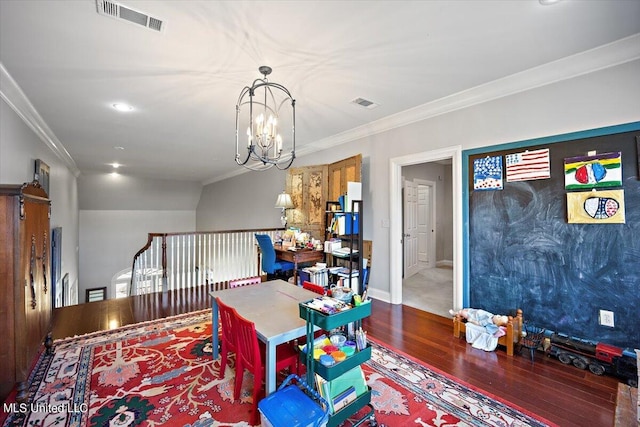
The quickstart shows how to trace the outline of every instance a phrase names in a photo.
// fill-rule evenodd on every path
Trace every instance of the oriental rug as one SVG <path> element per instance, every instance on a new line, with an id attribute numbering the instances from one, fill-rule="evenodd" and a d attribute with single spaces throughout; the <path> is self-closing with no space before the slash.
<path id="1" fill-rule="evenodd" d="M 54 354 L 42 354 L 31 375 L 30 405 L 13 404 L 11 395 L 3 405 L 3 426 L 182 426 L 187 427 L 214 426 L 248 426 L 253 406 L 251 400 L 253 377 L 246 372 L 240 400 L 233 400 L 233 369 L 227 365 L 223 379 L 218 379 L 220 359 L 212 360 L 210 309 L 197 312 L 129 326 L 113 330 L 55 341 Z M 362 366 L 372 392 L 372 403 L 378 424 L 390 427 L 413 426 L 541 426 L 552 424 L 507 403 L 500 401 L 420 362 L 373 341 L 371 360 Z"/>

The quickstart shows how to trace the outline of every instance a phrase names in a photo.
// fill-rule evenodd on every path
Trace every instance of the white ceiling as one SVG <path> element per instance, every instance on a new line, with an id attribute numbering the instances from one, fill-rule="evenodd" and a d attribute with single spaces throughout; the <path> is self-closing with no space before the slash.
<path id="1" fill-rule="evenodd" d="M 287 86 L 296 100 L 296 142 L 300 150 L 308 152 L 367 131 L 367 124 L 427 104 L 548 63 L 566 66 L 560 59 L 640 33 L 640 0 L 565 0 L 552 6 L 543 6 L 537 0 L 459 1 L 120 1 L 125 6 L 164 20 L 165 30 L 161 33 L 97 14 L 95 0 L 0 1 L 0 61 L 42 119 L 57 150 L 70 156 L 66 161 L 82 173 L 110 172 L 112 161 L 124 164 L 120 172 L 143 177 L 209 182 L 241 171 L 235 163 L 235 104 L 241 89 L 259 76 L 258 66 L 269 65 L 274 70 L 269 79 Z M 359 96 L 381 104 L 371 111 L 350 103 Z M 123 115 L 109 107 L 115 102 L 128 102 L 136 109 Z M 6 99 L 10 91 L 6 82 L 1 91 Z"/>

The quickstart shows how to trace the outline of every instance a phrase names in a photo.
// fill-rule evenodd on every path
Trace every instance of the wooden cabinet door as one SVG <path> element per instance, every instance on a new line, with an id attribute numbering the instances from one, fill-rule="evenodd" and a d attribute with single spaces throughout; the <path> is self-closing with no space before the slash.
<path id="1" fill-rule="evenodd" d="M 28 376 L 32 362 L 39 352 L 45 336 L 50 329 L 51 319 L 50 260 L 49 225 L 49 202 L 39 197 L 31 197 L 27 195 L 31 188 L 27 187 L 24 191 L 25 195 L 23 205 L 24 217 L 21 221 L 21 265 L 20 274 L 22 278 L 20 284 L 24 284 L 18 288 L 24 290 L 21 307 L 16 307 L 16 325 L 17 329 L 16 338 L 16 380 L 25 381 Z"/>
<path id="2" fill-rule="evenodd" d="M 325 203 L 327 199 L 327 165 L 291 168 L 287 176 L 287 191 L 291 196 L 295 208 L 287 211 L 288 226 L 300 228 L 304 232 L 308 232 L 313 237 L 317 239 L 323 239 L 324 231 L 324 223 Z"/>
<path id="3" fill-rule="evenodd" d="M 0 285 L 0 323 L 3 329 L 3 343 L 0 347 L 0 400 L 4 401 L 13 388 L 16 381 L 15 373 L 16 357 L 15 335 L 16 337 L 15 308 L 16 303 L 22 301 L 16 293 L 16 289 L 22 290 L 13 285 L 18 281 L 19 273 L 15 260 L 19 259 L 20 245 L 18 229 L 15 225 L 20 221 L 18 215 L 19 209 L 15 197 L 3 196 L 0 200 L 0 275 L 1 280 Z"/>
<path id="4" fill-rule="evenodd" d="M 0 320 L 4 325 L 4 340 L 0 349 L 0 400 L 4 400 L 17 382 L 26 385 L 31 367 L 41 348 L 45 335 L 49 332 L 51 324 L 50 249 L 49 236 L 49 201 L 45 191 L 36 183 L 21 185 L 0 185 L 0 257 L 3 261 L 0 266 Z M 15 398 L 19 400 L 26 398 L 25 393 L 19 393 Z M 19 390 L 27 391 L 26 387 Z"/>
<path id="5" fill-rule="evenodd" d="M 328 183 L 329 187 L 328 192 L 328 201 L 338 201 L 338 197 L 346 193 L 347 191 L 347 182 L 361 182 L 361 169 L 362 155 L 358 153 L 358 155 L 348 158 L 342 160 L 328 165 Z"/>

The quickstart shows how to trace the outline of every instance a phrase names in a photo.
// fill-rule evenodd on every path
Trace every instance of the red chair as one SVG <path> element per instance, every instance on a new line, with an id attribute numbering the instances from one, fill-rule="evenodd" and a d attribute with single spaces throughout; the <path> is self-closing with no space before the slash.
<path id="1" fill-rule="evenodd" d="M 322 286 L 308 281 L 304 281 L 303 284 L 303 288 L 319 294 L 322 295 L 326 295 L 327 293 L 326 289 Z"/>
<path id="2" fill-rule="evenodd" d="M 258 424 L 258 406 L 259 396 L 263 390 L 263 381 L 265 369 L 263 362 L 263 354 L 265 354 L 265 348 L 258 339 L 254 323 L 237 314 L 236 321 L 236 331 L 238 350 L 236 360 L 236 374 L 234 390 L 234 400 L 239 399 L 243 379 L 244 369 L 248 369 L 254 375 L 253 404 L 253 411 L 252 425 Z M 299 355 L 289 344 L 283 344 L 277 347 L 276 354 L 276 373 L 288 367 L 291 373 L 297 373 Z"/>
<path id="3" fill-rule="evenodd" d="M 228 353 L 231 352 L 236 354 L 236 359 L 238 359 L 238 355 L 236 325 L 236 318 L 238 315 L 235 309 L 223 303 L 218 296 L 216 299 L 216 305 L 217 303 L 220 318 L 221 330 L 221 355 L 222 355 L 219 374 L 219 380 L 224 377 L 226 366 Z"/>

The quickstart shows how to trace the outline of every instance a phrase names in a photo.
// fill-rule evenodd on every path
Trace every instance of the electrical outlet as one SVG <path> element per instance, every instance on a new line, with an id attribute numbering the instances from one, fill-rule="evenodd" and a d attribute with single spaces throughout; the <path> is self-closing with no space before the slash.
<path id="1" fill-rule="evenodd" d="M 600 310 L 600 315 L 599 317 L 600 325 L 611 327 L 614 327 L 614 312 L 606 310 Z"/>

